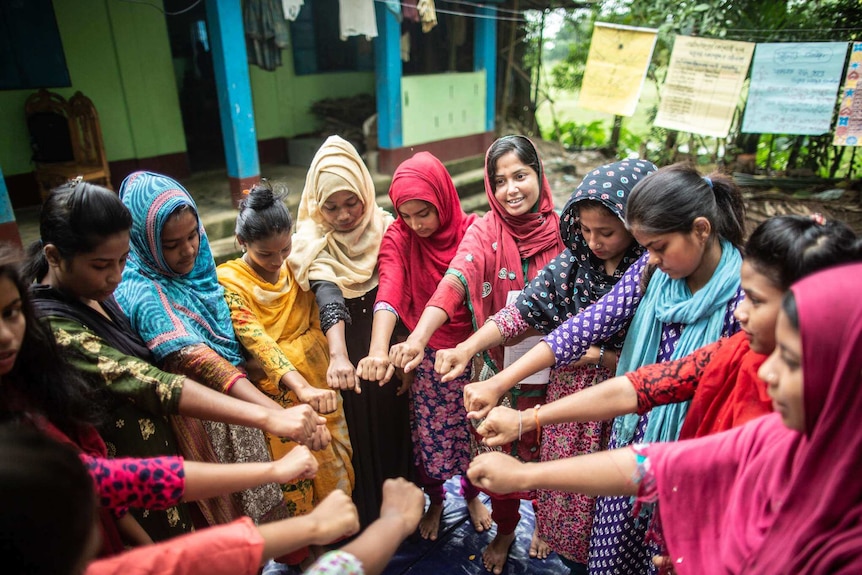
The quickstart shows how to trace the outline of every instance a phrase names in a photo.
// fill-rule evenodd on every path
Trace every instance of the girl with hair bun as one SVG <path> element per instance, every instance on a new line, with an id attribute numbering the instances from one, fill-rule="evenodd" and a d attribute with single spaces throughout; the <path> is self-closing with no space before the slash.
<path id="1" fill-rule="evenodd" d="M 37 405 L 66 433 L 71 433 L 67 414 L 82 413 L 73 383 L 79 378 L 92 390 L 87 399 L 106 413 L 99 430 L 107 444 L 106 452 L 113 456 L 145 457 L 180 454 L 199 461 L 219 461 L 200 418 L 212 429 L 224 430 L 229 425 L 259 436 L 259 459 L 269 460 L 262 433 L 243 426 L 255 426 L 302 441 L 310 441 L 318 423 L 316 415 L 306 406 L 288 412 L 276 404 L 256 405 L 215 391 L 191 378 L 164 371 L 155 366 L 157 360 L 113 297 L 127 261 L 132 217 L 115 192 L 83 182 L 71 182 L 51 191 L 43 204 L 40 219 L 41 239 L 30 246 L 26 276 L 29 292 L 35 312 L 51 330 L 72 373 L 59 378 L 52 376 L 59 367 L 52 360 L 53 336 L 46 351 L 21 357 L 16 369 L 29 394 L 42 396 Z M 211 524 L 229 521 L 241 513 L 238 502 L 252 501 L 259 504 L 246 508 L 257 520 L 271 510 L 283 509 L 279 490 L 274 482 L 262 488 L 244 492 L 245 498 L 218 497 L 197 503 L 205 520 Z M 191 514 L 182 503 L 165 511 L 133 512 L 146 531 L 143 537 L 139 527 L 134 533 L 135 541 L 162 540 L 192 529 Z M 32 334 L 44 333 L 41 322 L 31 321 L 27 332 Z M 254 442 L 243 443 L 244 453 L 252 460 Z M 170 180 L 177 195 L 182 187 Z"/>
<path id="2" fill-rule="evenodd" d="M 262 368 L 263 376 L 254 380 L 261 391 L 285 408 L 309 401 L 326 419 L 326 425 L 332 439 L 327 447 L 314 453 L 318 460 L 319 470 L 313 481 L 303 480 L 283 487 L 285 499 L 292 514 L 304 515 L 330 493 L 339 489 L 350 495 L 354 484 L 354 470 L 351 462 L 352 450 L 339 391 L 329 389 L 326 379 L 329 357 L 326 339 L 320 327 L 318 309 L 313 292 L 302 290 L 286 262 L 292 246 L 292 221 L 281 194 L 277 194 L 268 182 L 262 181 L 252 187 L 240 204 L 235 231 L 237 240 L 243 252 L 241 257 L 222 264 L 216 270 L 237 338 L 250 357 Z M 279 457 L 293 449 L 297 444 L 268 435 L 270 448 L 274 457 Z"/>

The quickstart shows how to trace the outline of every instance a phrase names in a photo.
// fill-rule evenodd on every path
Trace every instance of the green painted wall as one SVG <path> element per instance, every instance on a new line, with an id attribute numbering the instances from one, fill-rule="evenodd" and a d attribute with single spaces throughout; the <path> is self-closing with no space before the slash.
<path id="1" fill-rule="evenodd" d="M 108 0 L 53 0 L 54 8 L 73 87 L 54 90 L 67 97 L 79 90 L 92 99 L 99 114 L 108 160 L 117 160 L 148 157 L 185 151 L 185 143 L 164 15 L 144 5 Z M 33 90 L 0 92 L 0 124 L 3 128 L 0 138 L 0 163 L 7 176 L 31 171 L 29 140 L 23 115 L 24 102 Z"/>
<path id="2" fill-rule="evenodd" d="M 54 8 L 73 87 L 53 90 L 67 97 L 79 90 L 92 99 L 99 113 L 107 155 L 110 161 L 157 156 L 186 151 L 176 79 L 164 15 L 142 4 L 112 0 L 53 0 Z M 291 137 L 318 129 L 318 121 L 309 111 L 310 105 L 321 98 L 345 97 L 363 93 L 374 93 L 374 72 L 336 73 L 298 76 L 294 74 L 292 52 L 285 50 L 283 56 L 284 65 L 274 72 L 264 71 L 255 66 L 250 67 L 257 136 L 261 140 L 280 137 Z M 33 90 L 0 91 L 0 165 L 7 176 L 31 172 L 29 139 L 23 114 L 24 102 Z"/>
<path id="3" fill-rule="evenodd" d="M 282 54 L 283 65 L 273 72 L 265 71 L 256 66 L 250 66 L 250 74 L 257 135 L 259 140 L 300 135 L 319 129 L 319 123 L 316 117 L 309 112 L 311 104 L 320 99 L 347 97 L 364 93 L 374 94 L 374 72 L 353 72 L 331 73 L 296 76 L 294 72 L 292 52 L 284 50 Z"/>
<path id="4" fill-rule="evenodd" d="M 406 146 L 476 134 L 485 132 L 486 110 L 486 77 L 484 70 L 478 72 L 407 76 L 402 78 L 402 123 L 403 145 Z"/>

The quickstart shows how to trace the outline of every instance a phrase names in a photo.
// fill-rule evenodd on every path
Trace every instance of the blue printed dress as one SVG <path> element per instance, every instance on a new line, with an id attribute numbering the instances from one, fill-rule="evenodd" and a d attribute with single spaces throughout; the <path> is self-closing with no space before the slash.
<path id="1" fill-rule="evenodd" d="M 632 516 L 633 505 L 630 497 L 598 497 L 590 542 L 589 574 L 623 574 L 640 575 L 657 571 L 650 559 L 660 551 L 657 545 L 645 543 L 649 518 L 642 515 L 637 518 Z M 554 352 L 557 368 L 578 360 L 594 342 L 604 341 L 625 326 L 634 315 L 643 296 L 641 279 L 649 256 L 645 254 L 639 261 L 632 265 L 616 285 L 603 297 L 578 315 L 566 321 L 544 340 Z M 685 326 L 681 324 L 664 324 L 656 362 L 668 361 Z M 737 288 L 735 294 L 726 304 L 722 337 L 731 335 L 739 329 L 733 313 L 742 296 L 741 289 Z M 633 442 L 642 441 L 649 417 L 648 413 L 639 418 Z M 616 432 L 612 432 L 609 449 L 619 447 Z"/>

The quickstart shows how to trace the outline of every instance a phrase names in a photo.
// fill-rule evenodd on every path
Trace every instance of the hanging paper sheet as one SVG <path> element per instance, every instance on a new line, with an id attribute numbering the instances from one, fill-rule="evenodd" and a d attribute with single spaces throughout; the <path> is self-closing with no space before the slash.
<path id="1" fill-rule="evenodd" d="M 597 22 L 594 29 L 578 103 L 581 107 L 622 116 L 630 116 L 634 114 L 654 48 L 657 33 L 655 29 L 630 27 Z"/>
<path id="2" fill-rule="evenodd" d="M 844 87 L 843 95 L 840 103 L 838 120 L 832 145 L 839 145 L 858 146 L 862 141 L 862 94 L 857 90 L 862 89 L 862 55 L 862 42 L 855 42 L 852 46 Z"/>
<path id="3" fill-rule="evenodd" d="M 676 36 L 665 82 L 662 88 L 659 109 L 654 124 L 659 127 L 723 138 L 728 134 L 754 48 L 754 43 L 682 36 Z"/>
<path id="4" fill-rule="evenodd" d="M 741 131 L 745 133 L 758 133 L 820 135 L 830 131 L 837 93 L 847 51 L 847 42 L 811 42 L 807 43 L 759 43 L 756 47 L 753 62 L 748 97 Z"/>

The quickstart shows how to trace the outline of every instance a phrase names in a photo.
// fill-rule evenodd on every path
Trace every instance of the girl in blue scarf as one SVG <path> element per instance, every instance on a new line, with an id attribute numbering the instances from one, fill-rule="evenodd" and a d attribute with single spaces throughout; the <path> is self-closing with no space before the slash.
<path id="1" fill-rule="evenodd" d="M 133 328 L 143 339 L 159 366 L 167 371 L 187 376 L 221 392 L 252 403 L 279 410 L 283 408 L 258 390 L 247 377 L 239 344 L 235 336 L 223 289 L 218 283 L 213 256 L 193 199 L 179 183 L 169 177 L 149 172 L 136 172 L 126 177 L 119 191 L 121 200 L 131 213 L 133 222 L 130 234 L 131 251 L 115 298 L 128 316 Z M 221 426 L 204 422 L 212 446 L 222 463 L 269 458 L 263 433 L 243 426 Z M 278 510 L 278 503 L 249 495 L 241 500 L 244 510 L 262 508 Z M 178 433 L 180 440 L 190 446 L 203 440 L 180 429 Z M 314 447 L 328 440 L 328 432 L 320 425 Z"/>
<path id="2" fill-rule="evenodd" d="M 490 380 L 465 387 L 465 404 L 470 418 L 484 418 L 502 393 L 539 369 L 582 363 L 589 346 L 606 340 L 630 324 L 616 373 L 624 373 L 640 366 L 684 356 L 699 347 L 739 330 L 732 313 L 742 296 L 739 284 L 740 254 L 738 248 L 744 235 L 744 211 L 740 192 L 731 179 L 717 174 L 704 178 L 691 166 L 678 164 L 661 169 L 634 187 L 626 207 L 626 222 L 637 241 L 648 251 L 603 298 L 563 323 L 520 360 Z M 644 543 L 647 520 L 632 518 L 629 498 L 598 498 L 590 549 L 590 573 L 645 573 L 654 569 L 650 556 L 659 552 Z M 651 438 L 674 439 L 688 407 L 677 404 L 671 409 L 654 410 L 634 421 L 620 419 L 615 422 L 610 448 Z M 533 415 L 540 427 L 540 412 L 538 407 Z"/>

